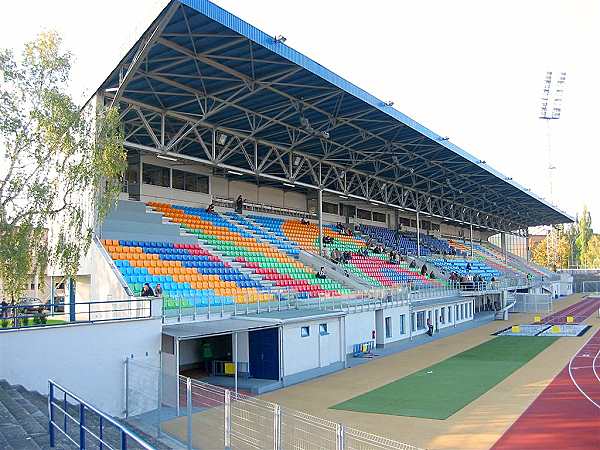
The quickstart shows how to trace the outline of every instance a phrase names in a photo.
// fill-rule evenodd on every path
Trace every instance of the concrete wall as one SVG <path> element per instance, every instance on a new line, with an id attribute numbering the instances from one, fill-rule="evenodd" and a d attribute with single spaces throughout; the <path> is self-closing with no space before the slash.
<path id="1" fill-rule="evenodd" d="M 4 331 L 0 332 L 0 379 L 5 379 L 12 384 L 20 384 L 28 389 L 48 394 L 48 379 L 52 379 L 108 414 L 122 416 L 124 409 L 124 361 L 128 357 L 141 361 L 152 361 L 153 365 L 157 365 L 161 339 L 161 319 L 156 319 L 139 320 L 95 323 Z"/>
<path id="2" fill-rule="evenodd" d="M 123 286 L 116 275 L 116 270 L 109 259 L 103 255 L 102 250 L 97 242 L 92 241 L 89 251 L 82 261 L 77 275 L 75 279 L 76 283 L 76 302 L 100 301 L 113 300 L 124 300 L 129 298 Z M 61 277 L 62 273 L 53 270 L 49 275 Z"/>
<path id="3" fill-rule="evenodd" d="M 367 311 L 364 312 L 349 314 L 345 317 L 346 343 L 346 354 L 351 354 L 353 351 L 353 345 L 373 340 L 372 339 L 372 331 L 376 329 L 375 324 L 375 311 Z"/>
<path id="4" fill-rule="evenodd" d="M 318 368 L 323 367 L 342 361 L 341 352 L 342 333 L 340 331 L 340 318 L 325 318 L 318 320 L 294 323 L 283 326 L 283 372 L 284 377 Z M 326 322 L 328 329 L 328 335 L 321 336 L 319 332 L 319 325 Z M 309 337 L 301 337 L 301 327 L 309 325 L 310 331 Z"/>
<path id="5" fill-rule="evenodd" d="M 381 342 L 385 345 L 399 340 L 405 339 L 409 337 L 409 309 L 407 305 L 402 307 L 390 308 L 382 310 L 382 323 L 381 328 L 382 330 L 380 338 Z M 400 335 L 400 316 L 404 314 L 405 326 L 405 333 Z M 391 335 L 388 338 L 385 333 L 385 324 L 386 318 L 389 318 Z"/>
<path id="6" fill-rule="evenodd" d="M 307 210 L 306 195 L 300 192 L 275 188 L 266 186 L 262 186 L 247 182 L 233 179 L 228 179 L 221 177 L 213 176 L 211 194 L 217 197 L 234 199 L 241 195 L 249 201 L 269 205 L 283 207 L 305 211 Z"/>

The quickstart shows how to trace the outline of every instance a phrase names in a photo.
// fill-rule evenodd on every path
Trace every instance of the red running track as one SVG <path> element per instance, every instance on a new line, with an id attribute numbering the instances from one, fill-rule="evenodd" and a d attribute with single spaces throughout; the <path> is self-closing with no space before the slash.
<path id="1" fill-rule="evenodd" d="M 567 365 L 495 444 L 491 450 L 596 450 L 600 449 L 600 331 L 597 331 L 570 361 Z"/>
<path id="2" fill-rule="evenodd" d="M 561 310 L 547 316 L 542 319 L 542 324 L 566 324 L 566 316 L 574 316 L 574 323 L 578 323 L 582 322 L 600 308 L 600 298 L 592 298 L 590 297 Z"/>

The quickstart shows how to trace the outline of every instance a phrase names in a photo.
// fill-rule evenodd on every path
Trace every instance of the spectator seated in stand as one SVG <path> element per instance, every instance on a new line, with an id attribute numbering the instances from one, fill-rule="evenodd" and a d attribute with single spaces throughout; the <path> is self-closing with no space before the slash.
<path id="1" fill-rule="evenodd" d="M 300 222 L 302 223 L 300 224 L 307 225 L 309 224 L 309 221 L 304 218 L 302 218 Z"/>
<path id="2" fill-rule="evenodd" d="M 206 208 L 206 212 L 209 213 L 215 213 L 215 208 L 214 203 L 212 203 Z"/>
<path id="3" fill-rule="evenodd" d="M 319 271 L 316 275 L 317 278 L 322 279 L 326 279 L 326 275 L 324 267 L 322 266 Z"/>

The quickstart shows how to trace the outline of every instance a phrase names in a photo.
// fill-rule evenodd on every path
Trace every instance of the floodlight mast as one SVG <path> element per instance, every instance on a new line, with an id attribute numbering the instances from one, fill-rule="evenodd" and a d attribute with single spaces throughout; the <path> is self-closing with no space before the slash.
<path id="1" fill-rule="evenodd" d="M 553 71 L 547 71 L 544 80 L 543 94 L 541 99 L 539 119 L 546 121 L 548 164 L 549 198 L 553 202 L 553 192 L 552 171 L 556 169 L 552 162 L 551 143 L 551 121 L 560 119 L 562 108 L 562 102 L 565 88 L 566 76 L 566 72 L 561 72 L 557 79 L 553 83 Z M 557 231 L 551 226 L 546 239 L 547 260 L 549 267 L 557 267 L 558 252 L 557 247 Z"/>

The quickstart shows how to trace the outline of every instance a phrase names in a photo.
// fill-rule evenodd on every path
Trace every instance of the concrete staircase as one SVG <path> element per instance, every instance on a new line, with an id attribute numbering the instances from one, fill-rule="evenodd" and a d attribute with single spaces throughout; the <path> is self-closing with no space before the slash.
<path id="1" fill-rule="evenodd" d="M 157 241 L 190 244 L 198 242 L 194 236 L 186 235 L 182 233 L 178 224 L 173 224 L 164 219 L 161 213 L 157 213 L 146 207 L 145 203 L 136 201 L 119 200 L 116 208 L 110 212 L 102 225 L 101 234 L 101 239 L 114 239 L 148 241 Z"/>
<path id="2" fill-rule="evenodd" d="M 18 385 L 11 385 L 4 380 L 0 380 L 0 449 L 7 450 L 25 450 L 50 449 L 48 429 L 48 412 L 47 397 L 36 392 L 30 391 Z M 114 427 L 104 427 L 104 440 L 113 448 L 120 448 L 120 435 Z M 74 449 L 79 447 L 70 442 L 61 432 L 56 432 L 56 449 Z M 151 445 L 158 449 L 168 449 L 172 447 L 164 444 L 137 430 L 133 430 L 140 437 Z M 96 434 L 99 426 L 99 416 L 91 413 L 86 415 L 86 426 Z M 67 419 L 69 435 L 75 442 L 79 442 L 79 428 L 71 420 Z M 98 443 L 88 433 L 87 440 L 89 448 L 98 448 Z M 78 407 L 69 404 L 67 408 L 71 416 L 78 417 Z M 138 449 L 142 447 L 128 440 L 128 449 Z M 56 421 L 62 421 L 64 416 L 56 410 Z"/>

